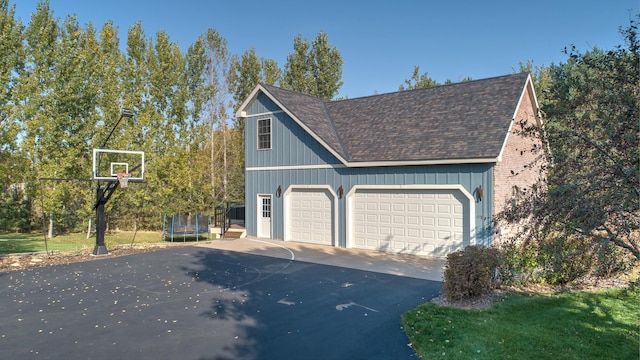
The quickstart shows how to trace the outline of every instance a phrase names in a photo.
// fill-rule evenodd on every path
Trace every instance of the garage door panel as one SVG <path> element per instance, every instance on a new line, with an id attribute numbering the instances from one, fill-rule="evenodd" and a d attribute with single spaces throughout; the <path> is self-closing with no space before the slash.
<path id="1" fill-rule="evenodd" d="M 445 231 L 438 231 L 438 239 L 447 241 L 448 240 L 453 240 L 453 237 L 451 232 Z"/>
<path id="2" fill-rule="evenodd" d="M 431 214 L 435 213 L 435 205 L 433 204 L 422 204 L 422 211 L 423 213 L 427 213 Z"/>
<path id="3" fill-rule="evenodd" d="M 422 238 L 427 241 L 431 241 L 436 239 L 435 235 L 435 231 L 431 230 L 423 230 L 422 233 Z"/>
<path id="4" fill-rule="evenodd" d="M 435 218 L 433 217 L 428 217 L 424 216 L 426 217 L 422 217 L 422 222 L 421 220 L 422 225 L 429 226 L 434 226 L 435 224 Z"/>
<path id="5" fill-rule="evenodd" d="M 394 215 L 393 218 L 393 224 L 398 225 L 404 225 L 405 223 L 405 217 L 403 216 Z"/>
<path id="6" fill-rule="evenodd" d="M 438 214 L 450 214 L 451 212 L 451 206 L 447 204 L 440 204 L 437 206 L 437 210 Z"/>
<path id="7" fill-rule="evenodd" d="M 289 237 L 288 240 L 330 245 L 334 243 L 334 200 L 332 195 L 329 191 L 320 189 L 292 189 L 288 195 L 288 203 L 290 207 L 288 210 L 288 219 L 287 224 Z"/>
<path id="8" fill-rule="evenodd" d="M 433 256 L 443 256 L 462 247 L 465 240 L 464 234 L 469 232 L 470 224 L 469 215 L 469 199 L 458 190 L 406 189 L 365 189 L 355 191 L 353 202 L 353 220 L 352 246 L 380 251 L 407 252 Z M 388 227 L 387 219 L 392 220 L 392 228 Z M 364 232 L 358 229 L 367 229 Z"/>
<path id="9" fill-rule="evenodd" d="M 393 211 L 396 212 L 404 212 L 405 210 L 405 206 L 407 206 L 403 203 L 394 203 L 392 206 Z"/>

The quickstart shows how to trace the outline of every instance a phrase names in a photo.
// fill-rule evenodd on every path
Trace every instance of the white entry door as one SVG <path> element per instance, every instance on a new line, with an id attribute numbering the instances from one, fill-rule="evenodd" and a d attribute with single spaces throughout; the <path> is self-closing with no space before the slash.
<path id="1" fill-rule="evenodd" d="M 257 237 L 266 238 L 271 238 L 271 228 L 272 206 L 272 199 L 271 195 L 258 195 L 257 218 Z"/>

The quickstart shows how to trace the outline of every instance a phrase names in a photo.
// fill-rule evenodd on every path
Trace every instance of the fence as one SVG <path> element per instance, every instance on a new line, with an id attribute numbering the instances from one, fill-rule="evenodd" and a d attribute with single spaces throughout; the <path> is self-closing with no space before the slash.
<path id="1" fill-rule="evenodd" d="M 235 203 L 227 203 L 225 207 L 221 206 L 214 208 L 214 216 L 212 225 L 216 228 L 220 228 L 220 237 L 224 237 L 224 235 L 231 226 L 233 224 L 239 225 L 243 227 L 245 226 L 245 209 L 244 205 L 240 205 Z"/>

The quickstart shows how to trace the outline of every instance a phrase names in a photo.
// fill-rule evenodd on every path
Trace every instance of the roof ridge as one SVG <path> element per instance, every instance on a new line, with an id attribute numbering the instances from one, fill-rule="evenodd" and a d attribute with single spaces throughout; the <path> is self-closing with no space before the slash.
<path id="1" fill-rule="evenodd" d="M 358 97 L 333 100 L 329 101 L 332 103 L 344 102 L 348 102 L 352 100 L 364 99 L 374 97 L 390 96 L 395 94 L 415 92 L 420 91 L 440 89 L 444 87 L 460 86 L 464 84 L 467 85 L 470 83 L 488 81 L 495 81 L 496 79 L 515 76 L 519 76 L 530 73 L 526 72 L 520 72 L 518 73 L 508 74 L 504 75 L 500 75 L 487 78 L 482 78 L 462 81 L 449 83 L 445 84 L 441 84 L 434 86 L 417 88 L 404 90 L 400 90 L 376 94 L 367 95 Z"/>

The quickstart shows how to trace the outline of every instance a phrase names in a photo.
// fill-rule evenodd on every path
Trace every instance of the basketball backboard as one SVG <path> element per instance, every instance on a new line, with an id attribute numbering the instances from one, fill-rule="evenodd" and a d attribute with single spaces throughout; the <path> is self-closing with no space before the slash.
<path id="1" fill-rule="evenodd" d="M 144 157 L 144 152 L 138 151 L 117 150 L 99 149 L 93 149 L 93 180 L 116 181 L 118 173 L 130 173 L 129 182 L 144 181 L 145 168 Z"/>

